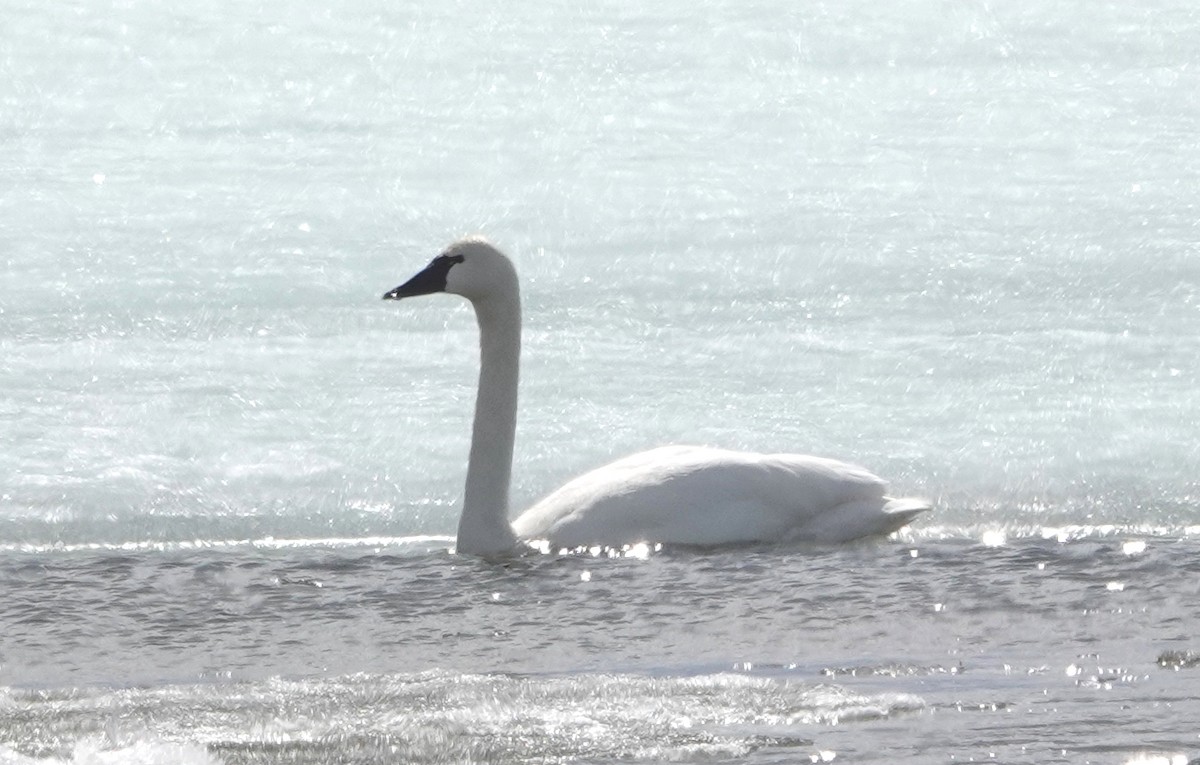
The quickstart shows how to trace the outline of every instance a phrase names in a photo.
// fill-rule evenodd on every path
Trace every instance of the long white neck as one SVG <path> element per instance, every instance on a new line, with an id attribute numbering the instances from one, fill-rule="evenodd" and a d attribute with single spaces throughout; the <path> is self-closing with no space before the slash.
<path id="1" fill-rule="evenodd" d="M 462 515 L 459 522 L 456 547 L 459 552 L 478 555 L 501 554 L 512 550 L 516 544 L 516 537 L 508 519 L 508 501 L 516 425 L 521 337 L 521 312 L 519 291 L 514 281 L 513 288 L 473 302 L 480 330 L 481 364 Z"/>

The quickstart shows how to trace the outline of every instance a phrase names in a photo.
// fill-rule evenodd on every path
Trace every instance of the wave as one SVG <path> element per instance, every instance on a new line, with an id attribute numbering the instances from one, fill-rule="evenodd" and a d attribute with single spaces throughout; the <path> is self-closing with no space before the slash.
<path id="1" fill-rule="evenodd" d="M 366 762 L 621 761 L 648 762 L 742 758 L 759 749 L 782 749 L 819 762 L 822 754 L 811 738 L 825 728 L 882 719 L 926 709 L 926 701 L 909 693 L 852 691 L 837 685 L 729 672 L 667 677 L 627 674 L 522 675 L 433 672 L 391 675 L 359 674 L 334 678 L 298 680 L 276 678 L 250 683 L 179 685 L 154 688 L 29 691 L 0 690 L 0 705 L 18 713 L 6 750 L 0 747 L 0 764 L 51 765 L 58 763 L 213 763 L 260 759 L 315 762 L 362 761 Z M 49 734 L 64 744 L 39 757 L 23 755 Z M 89 731 L 107 722 L 111 729 L 99 736 Z M 140 729 L 130 735 L 115 722 Z"/>
<path id="2" fill-rule="evenodd" d="M 404 536 L 329 537 L 325 538 L 286 538 L 264 537 L 256 539 L 234 539 L 152 540 L 117 542 L 29 543 L 20 542 L 0 543 L 0 552 L 40 554 L 45 553 L 111 552 L 163 552 L 244 549 L 276 550 L 318 548 L 394 548 L 419 552 L 432 552 L 453 547 L 454 537 L 439 535 L 411 535 Z"/>
<path id="3" fill-rule="evenodd" d="M 966 525 L 924 525 L 905 528 L 893 535 L 894 539 L 916 542 L 941 541 L 971 541 L 991 547 L 1033 540 L 1067 542 L 1089 539 L 1109 539 L 1117 537 L 1148 538 L 1183 538 L 1200 536 L 1200 524 L 1149 524 L 1141 523 L 1119 524 L 1049 524 L 998 523 Z"/>
<path id="4" fill-rule="evenodd" d="M 0 542 L 0 553 L 44 554 L 93 552 L 98 553 L 178 552 L 213 550 L 351 549 L 360 548 L 384 549 L 404 555 L 420 555 L 442 553 L 454 547 L 455 539 L 452 535 L 421 534 L 415 535 L 344 537 L 226 539 L 136 540 L 120 542 Z M 915 544 L 934 542 L 964 542 L 996 547 L 1030 541 L 1056 541 L 1062 543 L 1091 539 L 1134 538 L 1183 538 L 1200 537 L 1200 524 L 1157 524 L 1135 523 L 1061 524 L 985 523 L 964 525 L 945 524 L 920 525 L 903 529 L 891 535 L 889 541 Z M 590 547 L 577 550 L 555 550 L 545 546 L 535 548 L 538 552 L 553 554 L 573 553 L 609 557 L 642 557 L 663 550 L 662 544 L 632 545 L 622 551 Z"/>
<path id="5" fill-rule="evenodd" d="M 78 739 L 71 744 L 69 753 L 61 752 L 43 757 L 29 756 L 0 744 L 0 765 L 219 765 L 223 765 L 223 761 L 209 752 L 205 746 L 190 742 L 177 743 L 161 741 L 151 736 L 146 738 L 130 737 L 123 741 L 114 741 L 106 736 L 89 735 Z"/>

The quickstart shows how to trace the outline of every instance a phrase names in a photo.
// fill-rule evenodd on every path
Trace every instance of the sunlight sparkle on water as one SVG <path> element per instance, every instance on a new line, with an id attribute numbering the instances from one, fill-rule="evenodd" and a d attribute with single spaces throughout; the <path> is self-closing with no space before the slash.
<path id="1" fill-rule="evenodd" d="M 1180 754 L 1149 754 L 1143 753 L 1135 756 L 1125 762 L 1125 765 L 1187 765 L 1188 759 L 1186 755 Z"/>
<path id="2" fill-rule="evenodd" d="M 586 547 L 568 548 L 557 548 L 557 554 L 562 556 L 575 554 L 599 558 L 619 559 L 624 558 L 640 560 L 647 560 L 652 553 L 660 552 L 663 547 L 661 543 L 648 543 L 643 542 L 615 547 L 596 545 Z M 543 554 L 548 554 L 551 549 L 548 541 L 539 540 L 528 543 L 534 550 Z"/>
<path id="3" fill-rule="evenodd" d="M 651 546 L 644 542 L 626 546 L 623 550 L 623 557 L 644 560 L 648 558 L 651 552 Z M 661 545 L 654 545 L 654 551 L 661 550 Z"/>
<path id="4" fill-rule="evenodd" d="M 1007 537 L 1004 531 L 1000 529 L 990 529 L 983 533 L 980 540 L 983 545 L 987 547 L 1001 547 L 1005 545 L 1007 541 Z"/>
<path id="5" fill-rule="evenodd" d="M 1123 554 L 1130 556 L 1138 555 L 1144 552 L 1147 546 L 1145 540 L 1131 540 L 1124 543 L 1123 542 L 1122 549 Z"/>

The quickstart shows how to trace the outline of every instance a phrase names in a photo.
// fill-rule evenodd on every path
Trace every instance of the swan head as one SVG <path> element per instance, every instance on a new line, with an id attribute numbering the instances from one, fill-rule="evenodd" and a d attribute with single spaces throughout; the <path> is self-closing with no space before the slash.
<path id="1" fill-rule="evenodd" d="M 475 303 L 483 302 L 495 296 L 510 297 L 517 294 L 517 276 L 512 262 L 489 242 L 479 237 L 469 237 L 455 242 L 440 253 L 421 271 L 404 283 L 384 294 L 382 299 L 393 300 L 441 292 L 463 296 Z"/>

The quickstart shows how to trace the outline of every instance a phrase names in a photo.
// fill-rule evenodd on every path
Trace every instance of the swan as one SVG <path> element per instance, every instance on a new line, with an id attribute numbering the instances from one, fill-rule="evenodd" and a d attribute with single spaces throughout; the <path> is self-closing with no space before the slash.
<path id="1" fill-rule="evenodd" d="M 480 371 L 462 511 L 457 530 L 456 551 L 485 557 L 506 555 L 530 544 L 555 549 L 600 546 L 618 548 L 639 543 L 709 546 L 771 542 L 837 543 L 894 532 L 932 507 L 926 500 L 885 496 L 885 482 L 863 468 L 832 459 L 798 454 L 761 454 L 698 446 L 664 446 L 629 456 L 575 478 L 509 522 L 509 492 L 516 422 L 522 315 L 518 277 L 511 259 L 483 238 L 470 237 L 453 243 L 410 279 L 382 296 L 389 301 L 442 292 L 464 296 L 474 307 L 480 334 Z"/>

